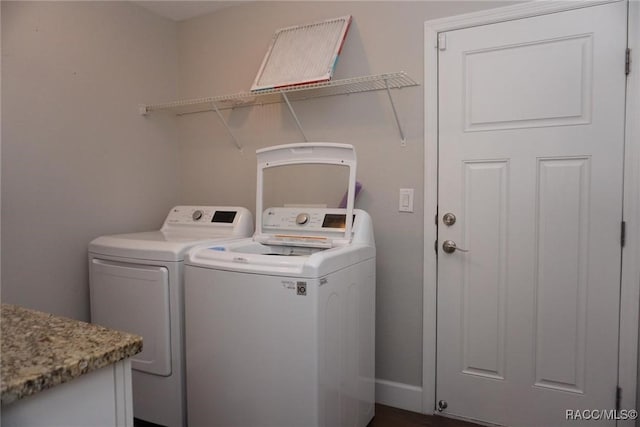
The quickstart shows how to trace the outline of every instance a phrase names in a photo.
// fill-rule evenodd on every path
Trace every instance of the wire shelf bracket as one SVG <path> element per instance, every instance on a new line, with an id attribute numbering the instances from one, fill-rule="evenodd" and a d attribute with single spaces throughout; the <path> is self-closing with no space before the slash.
<path id="1" fill-rule="evenodd" d="M 231 137 L 234 144 L 238 149 L 241 153 L 243 151 L 243 147 L 242 146 L 238 141 L 236 137 L 225 119 L 220 110 L 215 102 L 212 102 L 212 105 L 215 111 L 223 125 L 224 126 Z"/>
<path id="2" fill-rule="evenodd" d="M 286 92 L 281 92 L 282 96 L 298 128 L 302 134 L 305 142 L 308 142 L 308 139 L 296 114 L 287 96 Z"/>
<path id="3" fill-rule="evenodd" d="M 401 140 L 401 146 L 406 146 L 406 138 L 402 128 L 394 102 L 391 93 L 389 85 L 388 80 L 385 79 L 385 81 L 386 91 L 388 95 L 389 101 L 391 105 L 395 120 L 397 125 Z"/>

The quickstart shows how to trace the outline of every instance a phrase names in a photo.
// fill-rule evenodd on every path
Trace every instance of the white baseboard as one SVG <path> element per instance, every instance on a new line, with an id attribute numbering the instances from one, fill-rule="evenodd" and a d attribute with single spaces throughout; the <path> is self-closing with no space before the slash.
<path id="1" fill-rule="evenodd" d="M 376 397 L 376 402 L 385 405 L 420 413 L 422 412 L 422 388 L 417 386 L 384 380 L 376 379 L 376 385 L 375 389 Z"/>

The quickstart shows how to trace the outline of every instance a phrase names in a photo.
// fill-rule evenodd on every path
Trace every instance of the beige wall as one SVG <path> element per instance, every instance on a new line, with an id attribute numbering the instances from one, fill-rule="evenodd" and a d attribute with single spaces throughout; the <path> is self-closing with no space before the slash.
<path id="1" fill-rule="evenodd" d="M 248 91 L 275 29 L 350 14 L 354 19 L 334 77 L 342 78 L 404 70 L 419 83 L 423 82 L 423 21 L 506 4 L 502 2 L 251 2 L 176 24 L 126 2 L 2 2 L 2 300 L 81 319 L 88 319 L 87 244 L 96 235 L 157 228 L 171 205 L 178 203 L 229 204 L 255 207 L 255 149 L 302 139 L 286 109 L 274 105 L 223 112 L 245 150 L 239 154 L 213 112 L 175 118 L 162 114 L 139 117 L 136 104 Z M 365 186 L 356 205 L 373 216 L 378 250 L 377 331 L 377 378 L 409 384 L 421 385 L 423 130 L 423 86 L 393 92 L 408 144 L 402 148 L 386 93 L 367 93 L 299 102 L 294 105 L 310 139 L 355 144 L 358 157 L 358 178 Z M 415 213 L 397 212 L 399 188 L 415 188 Z"/>
<path id="2" fill-rule="evenodd" d="M 174 119 L 140 116 L 136 108 L 139 103 L 173 99 L 176 95 L 176 24 L 127 2 L 2 2 L 2 301 L 86 320 L 89 314 L 88 299 L 87 243 L 100 234 L 157 228 L 172 205 L 178 202 L 178 149 Z"/>
<path id="3" fill-rule="evenodd" d="M 402 148 L 386 93 L 367 93 L 299 102 L 294 106 L 310 140 L 349 143 L 355 145 L 358 158 L 358 179 L 364 185 L 356 206 L 366 210 L 373 216 L 377 247 L 377 324 L 376 376 L 380 379 L 421 386 L 422 344 L 423 171 L 423 89 L 421 85 L 392 92 L 407 138 L 407 146 Z M 257 2 L 236 6 L 180 23 L 178 30 L 179 95 L 186 98 L 225 94 L 249 90 L 274 32 L 279 28 L 350 14 L 353 20 L 334 78 L 343 78 L 387 72 L 405 71 L 418 82 L 423 82 L 423 27 L 426 20 L 492 7 L 503 6 L 504 2 Z M 202 203 L 211 202 L 255 206 L 255 149 L 285 143 L 301 142 L 302 138 L 287 110 L 280 104 L 224 112 L 232 128 L 244 148 L 244 155 L 238 152 L 213 112 L 182 117 L 179 121 L 181 148 L 181 195 L 184 202 Z M 399 188 L 415 188 L 415 213 L 398 213 Z"/>

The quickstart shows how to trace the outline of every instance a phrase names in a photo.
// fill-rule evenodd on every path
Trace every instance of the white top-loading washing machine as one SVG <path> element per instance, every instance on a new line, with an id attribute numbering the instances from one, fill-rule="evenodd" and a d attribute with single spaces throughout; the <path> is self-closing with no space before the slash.
<path id="1" fill-rule="evenodd" d="M 253 238 L 226 243 L 195 247 L 185 257 L 185 325 L 189 424 L 193 426 L 270 426 L 274 427 L 327 426 L 366 426 L 374 415 L 375 279 L 375 246 L 371 218 L 365 211 L 352 209 L 355 183 L 355 154 L 352 146 L 341 144 L 307 143 L 298 145 L 286 145 L 258 151 L 258 192 L 256 232 Z M 283 165 L 306 163 L 340 164 L 351 168 L 347 208 L 271 207 L 261 211 L 262 169 Z"/>
<path id="2" fill-rule="evenodd" d="M 160 230 L 98 237 L 89 244 L 91 322 L 115 329 L 136 333 L 143 337 L 143 351 L 132 358 L 134 417 L 161 425 L 173 427 L 186 426 L 186 410 L 184 360 L 183 262 L 186 251 L 197 244 L 216 243 L 250 236 L 253 231 L 252 213 L 241 207 L 177 206 L 172 208 Z"/>

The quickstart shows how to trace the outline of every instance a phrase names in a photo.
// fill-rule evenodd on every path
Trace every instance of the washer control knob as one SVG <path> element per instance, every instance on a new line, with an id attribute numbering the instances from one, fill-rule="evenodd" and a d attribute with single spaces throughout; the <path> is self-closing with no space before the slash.
<path id="1" fill-rule="evenodd" d="M 297 215 L 296 220 L 296 224 L 301 225 L 302 225 L 306 224 L 309 220 L 310 219 L 309 214 L 305 213 L 301 213 Z"/>
<path id="2" fill-rule="evenodd" d="M 193 220 L 196 221 L 200 220 L 202 218 L 203 214 L 202 210 L 197 210 L 193 212 L 192 217 Z"/>

